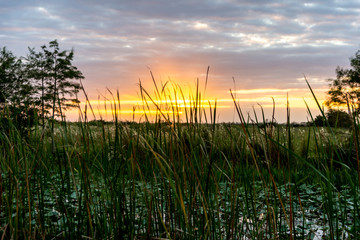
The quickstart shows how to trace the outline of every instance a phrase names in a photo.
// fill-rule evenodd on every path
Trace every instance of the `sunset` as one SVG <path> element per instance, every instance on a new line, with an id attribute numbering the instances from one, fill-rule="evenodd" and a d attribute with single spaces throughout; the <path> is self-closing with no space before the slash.
<path id="1" fill-rule="evenodd" d="M 360 0 L 354 0 L 273 0 L 177 0 L 60 0 L 56 1 L 0 0 L 0 239 L 66 239 L 233 240 L 287 240 L 360 239 Z"/>
<path id="2" fill-rule="evenodd" d="M 310 92 L 304 80 L 305 75 L 314 91 L 319 94 L 319 101 L 324 102 L 328 84 L 327 79 L 335 77 L 335 67 L 340 66 L 345 67 L 349 65 L 348 60 L 359 47 L 358 39 L 359 25 L 359 4 L 355 1 L 322 3 L 297 1 L 287 2 L 206 1 L 201 4 L 193 1 L 170 2 L 166 1 L 108 1 L 104 3 L 96 1 L 60 1 L 56 2 L 36 1 L 30 5 L 25 1 L 1 3 L 1 23 L 0 46 L 5 46 L 17 56 L 26 56 L 28 47 L 37 48 L 57 38 L 61 49 L 74 49 L 75 53 L 74 65 L 82 72 L 85 78 L 83 84 L 91 100 L 96 101 L 108 88 L 115 93 L 118 89 L 122 102 L 130 101 L 137 98 L 139 79 L 148 90 L 153 88 L 150 69 L 159 83 L 170 80 L 179 84 L 184 91 L 195 88 L 197 79 L 204 85 L 207 67 L 210 66 L 208 85 L 206 95 L 207 100 L 225 100 L 227 109 L 219 111 L 217 119 L 221 122 L 232 121 L 233 106 L 229 90 L 236 88 L 240 102 L 243 101 L 243 107 L 251 109 L 259 103 L 265 108 L 272 104 L 272 96 L 279 108 L 284 108 L 284 98 L 289 94 L 291 110 L 297 121 L 307 121 L 306 108 L 302 98 L 310 101 Z M 285 122 L 286 116 L 279 113 L 276 117 L 279 122 Z M 70 113 L 71 120 L 77 120 L 77 114 Z M 133 108 L 129 104 L 126 108 L 127 112 Z M 312 110 L 316 111 L 316 107 L 312 105 Z"/>
<path id="3" fill-rule="evenodd" d="M 318 107 L 309 89 L 260 89 L 235 90 L 226 92 L 222 95 L 209 94 L 205 95 L 206 99 L 201 99 L 199 107 L 204 108 L 205 111 L 214 106 L 216 101 L 216 107 L 219 113 L 216 120 L 227 122 L 236 120 L 234 109 L 234 101 L 240 103 L 244 112 L 249 114 L 249 116 L 254 117 L 254 113 L 261 115 L 261 108 L 265 109 L 266 118 L 271 117 L 275 101 L 276 113 L 276 118 L 285 121 L 287 104 L 288 101 L 295 121 L 302 122 L 310 120 L 310 116 L 304 119 L 304 112 L 306 112 L 306 103 L 315 114 L 319 114 Z M 84 101 L 80 106 L 83 111 L 86 104 L 91 104 L 95 116 L 89 114 L 90 118 L 112 120 L 113 118 L 113 112 L 111 108 L 114 103 L 118 106 L 117 112 L 122 120 L 132 120 L 135 113 L 137 121 L 141 119 L 143 114 L 152 115 L 160 114 L 156 111 L 157 105 L 162 107 L 162 111 L 169 113 L 178 112 L 181 116 L 185 111 L 168 110 L 171 108 L 177 108 L 181 110 L 195 106 L 196 102 L 191 93 L 183 96 L 178 91 L 177 95 L 171 91 L 165 95 L 164 99 L 148 99 L 144 102 L 140 98 L 136 100 L 117 100 L 111 99 L 110 93 L 105 93 L 97 100 Z M 318 88 L 316 91 L 317 100 L 322 104 L 325 100 L 325 93 L 327 89 Z M 67 116 L 71 119 L 76 120 L 79 113 L 77 108 L 67 112 Z M 148 105 L 151 109 L 144 111 L 144 105 Z M 235 100 L 231 98 L 231 92 L 236 96 Z M 225 98 L 216 98 L 220 96 Z M 230 95 L 227 98 L 226 94 Z"/>

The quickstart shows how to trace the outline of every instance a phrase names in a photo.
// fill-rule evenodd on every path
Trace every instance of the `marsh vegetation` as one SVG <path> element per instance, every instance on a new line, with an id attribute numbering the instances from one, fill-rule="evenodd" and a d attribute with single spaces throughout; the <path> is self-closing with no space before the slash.
<path id="1" fill-rule="evenodd" d="M 161 110 L 177 107 L 173 105 L 157 105 L 146 92 L 142 91 L 146 107 L 155 107 L 158 113 L 154 122 L 146 121 L 141 123 L 117 121 L 117 101 L 112 104 L 114 120 L 110 122 L 85 120 L 74 123 L 63 121 L 56 122 L 53 129 L 49 119 L 44 126 L 37 125 L 20 132 L 4 111 L 2 115 L 3 126 L 0 133 L 1 178 L 0 183 L 0 231 L 3 239 L 72 239 L 77 238 L 110 239 L 122 238 L 129 239 L 321 239 L 355 239 L 360 235 L 358 154 L 359 138 L 358 117 L 353 117 L 353 125 L 349 128 L 318 127 L 313 124 L 297 127 L 287 124 L 266 123 L 263 116 L 257 116 L 255 122 L 242 115 L 238 102 L 234 102 L 241 123 L 216 123 L 216 107 L 205 110 L 196 96 L 193 105 L 185 108 L 187 119 L 180 121 L 176 113 L 164 114 Z M 164 97 L 161 92 L 155 92 L 153 99 Z"/>
<path id="2" fill-rule="evenodd" d="M 0 239 L 345 239 L 356 239 L 360 236 L 359 175 L 359 120 L 356 106 L 347 101 L 351 123 L 345 128 L 339 127 L 337 117 L 332 125 L 320 106 L 321 117 L 314 117 L 309 109 L 306 113 L 311 121 L 305 126 L 295 127 L 290 121 L 291 107 L 287 106 L 287 123 L 278 125 L 273 117 L 267 122 L 264 114 L 249 116 L 243 114 L 238 100 L 233 97 L 238 121 L 231 123 L 217 123 L 217 102 L 204 109 L 199 82 L 189 103 L 179 87 L 170 96 L 166 84 L 157 85 L 154 79 L 155 90 L 151 92 L 139 85 L 144 116 L 142 122 L 123 122 L 119 120 L 120 101 L 118 92 L 108 104 L 113 117 L 109 123 L 97 115 L 98 121 L 89 121 L 87 116 L 93 115 L 91 105 L 79 110 L 79 121 L 71 123 L 62 118 L 54 119 L 55 113 L 61 113 L 62 105 L 55 89 L 51 98 L 44 98 L 41 102 L 49 104 L 43 113 L 20 121 L 5 102 L 2 106 L 0 120 Z M 149 110 L 155 111 L 155 116 L 147 116 Z M 28 117 L 25 106 L 20 112 Z"/>

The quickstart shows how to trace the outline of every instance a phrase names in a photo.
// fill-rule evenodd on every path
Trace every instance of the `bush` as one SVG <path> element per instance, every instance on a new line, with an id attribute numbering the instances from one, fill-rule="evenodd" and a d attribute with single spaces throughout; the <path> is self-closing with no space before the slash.
<path id="1" fill-rule="evenodd" d="M 318 127 L 326 126 L 326 122 L 322 115 L 319 115 L 315 117 L 314 122 L 315 126 L 320 126 Z"/>
<path id="2" fill-rule="evenodd" d="M 340 110 L 338 110 L 330 109 L 326 114 L 326 116 L 330 126 L 333 127 L 340 127 L 347 128 L 351 127 L 352 123 L 352 119 L 350 115 L 344 111 Z"/>
<path id="3" fill-rule="evenodd" d="M 322 118 L 324 117 L 321 115 L 316 116 L 314 120 L 314 125 L 317 126 L 327 126 L 326 121 L 324 120 L 327 120 L 329 124 L 329 126 L 334 127 L 349 128 L 351 127 L 353 122 L 351 117 L 349 114 L 342 110 L 338 110 L 330 109 L 326 114 L 326 119 Z"/>
<path id="4" fill-rule="evenodd" d="M 11 106 L 7 106 L 5 109 L 1 110 L 0 117 L 0 131 L 4 132 L 5 133 L 9 132 L 12 127 L 14 127 L 18 130 L 20 134 L 26 136 L 27 131 L 28 131 L 34 126 L 38 123 L 38 118 L 39 118 L 37 109 L 32 107 L 27 107 L 23 106 L 17 107 Z"/>

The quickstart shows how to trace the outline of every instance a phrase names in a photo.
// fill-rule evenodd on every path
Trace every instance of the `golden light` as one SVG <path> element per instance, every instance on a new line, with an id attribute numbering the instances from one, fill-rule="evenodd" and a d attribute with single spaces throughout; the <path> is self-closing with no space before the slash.
<path id="1" fill-rule="evenodd" d="M 175 83 L 171 83 L 157 85 L 158 89 L 152 89 L 148 93 L 144 88 L 136 98 L 129 95 L 123 95 L 125 99 L 121 99 L 121 93 L 119 99 L 102 97 L 104 98 L 96 100 L 92 99 L 79 105 L 79 109 L 67 112 L 67 116 L 71 116 L 74 121 L 81 114 L 85 112 L 88 117 L 95 115 L 95 119 L 114 120 L 115 116 L 120 117 L 121 120 L 128 120 L 139 121 L 144 120 L 144 117 L 152 119 L 166 118 L 169 119 L 175 117 L 181 120 L 197 111 L 207 114 L 214 114 L 214 109 L 217 108 L 216 115 L 229 116 L 234 113 L 234 101 L 247 111 L 251 111 L 252 107 L 267 109 L 273 108 L 275 103 L 275 108 L 280 110 L 288 108 L 288 102 L 291 109 L 298 109 L 306 113 L 308 108 L 314 110 L 318 109 L 318 103 L 322 108 L 324 105 L 326 89 L 313 89 L 317 97 L 317 103 L 314 99 L 309 89 L 293 88 L 284 89 L 278 88 L 243 89 L 230 92 L 226 91 L 216 95 L 216 91 L 211 92 L 211 88 L 205 95 L 199 90 L 192 90 L 195 88 L 185 87 L 181 87 Z M 232 92 L 235 99 L 230 96 Z M 205 88 L 199 87 L 194 89 Z"/>

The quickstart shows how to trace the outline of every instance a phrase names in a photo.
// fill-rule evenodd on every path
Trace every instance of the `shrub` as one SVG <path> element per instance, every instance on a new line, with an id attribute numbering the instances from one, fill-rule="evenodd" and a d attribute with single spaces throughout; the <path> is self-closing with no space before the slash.
<path id="1" fill-rule="evenodd" d="M 352 123 L 352 120 L 350 115 L 349 114 L 342 110 L 338 110 L 330 109 L 326 114 L 326 116 L 330 126 L 333 127 L 342 127 L 347 128 L 351 127 Z"/>
<path id="2" fill-rule="evenodd" d="M 324 117 L 321 115 L 316 116 L 313 122 L 315 126 L 327 126 L 326 121 L 324 120 L 327 120 L 329 124 L 330 127 L 336 127 L 347 128 L 351 127 L 351 126 L 353 122 L 351 117 L 349 114 L 342 110 L 338 110 L 330 109 L 329 110 L 326 114 L 326 119 L 322 118 Z"/>

